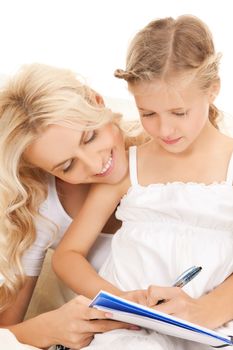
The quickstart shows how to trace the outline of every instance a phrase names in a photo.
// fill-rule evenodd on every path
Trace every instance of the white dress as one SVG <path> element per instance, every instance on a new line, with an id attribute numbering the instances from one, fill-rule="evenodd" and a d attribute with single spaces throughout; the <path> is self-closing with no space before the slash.
<path id="1" fill-rule="evenodd" d="M 136 148 L 132 147 L 130 151 L 130 170 L 131 186 L 126 194 L 122 199 L 116 213 L 117 218 L 123 221 L 122 226 L 114 236 L 112 243 L 112 249 L 99 274 L 122 290 L 131 290 L 145 288 L 152 284 L 170 287 L 178 275 L 193 265 L 202 266 L 202 272 L 183 288 L 191 296 L 195 298 L 211 290 L 225 280 L 233 271 L 233 156 L 230 161 L 226 181 L 208 185 L 197 183 L 184 183 L 178 182 L 163 184 L 153 184 L 146 186 L 141 186 L 137 179 L 137 171 Z M 138 331 L 115 331 L 97 335 L 88 348 L 89 350 L 120 349 L 145 350 L 154 349 L 181 349 L 185 350 L 194 349 L 209 349 L 209 347 L 194 342 L 190 342 L 144 330 Z M 232 327 L 230 327 L 231 333 L 227 330 L 226 334 L 233 334 Z"/>

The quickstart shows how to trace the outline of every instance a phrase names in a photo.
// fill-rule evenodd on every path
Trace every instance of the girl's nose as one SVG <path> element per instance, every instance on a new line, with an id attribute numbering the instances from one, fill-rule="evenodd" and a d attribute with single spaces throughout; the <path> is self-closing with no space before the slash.
<path id="1" fill-rule="evenodd" d="M 165 119 L 160 121 L 159 133 L 161 138 L 166 139 L 170 139 L 174 136 L 175 130 L 175 128 L 172 123 L 169 119 Z"/>

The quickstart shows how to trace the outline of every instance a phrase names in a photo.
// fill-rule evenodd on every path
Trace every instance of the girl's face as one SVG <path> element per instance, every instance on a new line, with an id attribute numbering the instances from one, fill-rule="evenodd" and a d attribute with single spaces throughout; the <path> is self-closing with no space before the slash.
<path id="1" fill-rule="evenodd" d="M 86 183 L 116 183 L 122 180 L 127 172 L 128 166 L 123 137 L 119 127 L 112 123 L 109 123 L 96 130 L 86 131 L 80 131 L 57 125 L 52 125 L 48 126 L 46 131 L 31 145 L 27 149 L 24 155 L 27 161 L 53 175 L 69 183 L 75 184 Z"/>
<path id="2" fill-rule="evenodd" d="M 210 103 L 214 100 L 213 93 L 209 91 L 205 93 L 198 88 L 193 82 L 184 84 L 169 86 L 165 83 L 160 81 L 154 81 L 149 83 L 141 83 L 135 86 L 130 89 L 134 96 L 140 115 L 142 124 L 144 128 L 153 138 L 160 147 L 165 150 L 172 153 L 180 153 L 185 151 L 197 140 L 200 135 L 210 124 L 208 116 Z"/>

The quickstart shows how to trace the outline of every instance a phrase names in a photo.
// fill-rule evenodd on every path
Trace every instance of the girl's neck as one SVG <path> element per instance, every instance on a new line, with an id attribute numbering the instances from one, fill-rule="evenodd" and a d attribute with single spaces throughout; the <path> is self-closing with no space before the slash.
<path id="1" fill-rule="evenodd" d="M 148 185 L 153 183 L 184 182 L 184 183 L 193 182 L 209 184 L 215 182 L 220 182 L 225 181 L 229 162 L 233 151 L 233 139 L 223 134 L 210 124 L 206 126 L 195 142 L 186 150 L 180 153 L 175 153 L 169 152 L 163 148 L 154 140 L 145 145 L 141 146 L 138 151 L 138 180 L 141 185 Z"/>

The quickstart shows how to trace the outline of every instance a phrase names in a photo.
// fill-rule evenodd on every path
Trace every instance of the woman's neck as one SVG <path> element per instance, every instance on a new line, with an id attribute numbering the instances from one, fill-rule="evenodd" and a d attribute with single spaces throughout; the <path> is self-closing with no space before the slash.
<path id="1" fill-rule="evenodd" d="M 57 178 L 55 180 L 56 186 L 56 190 L 60 201 L 64 209 L 71 218 L 74 218 L 81 208 L 86 198 L 89 191 L 90 185 L 91 184 L 70 184 L 63 181 Z"/>

